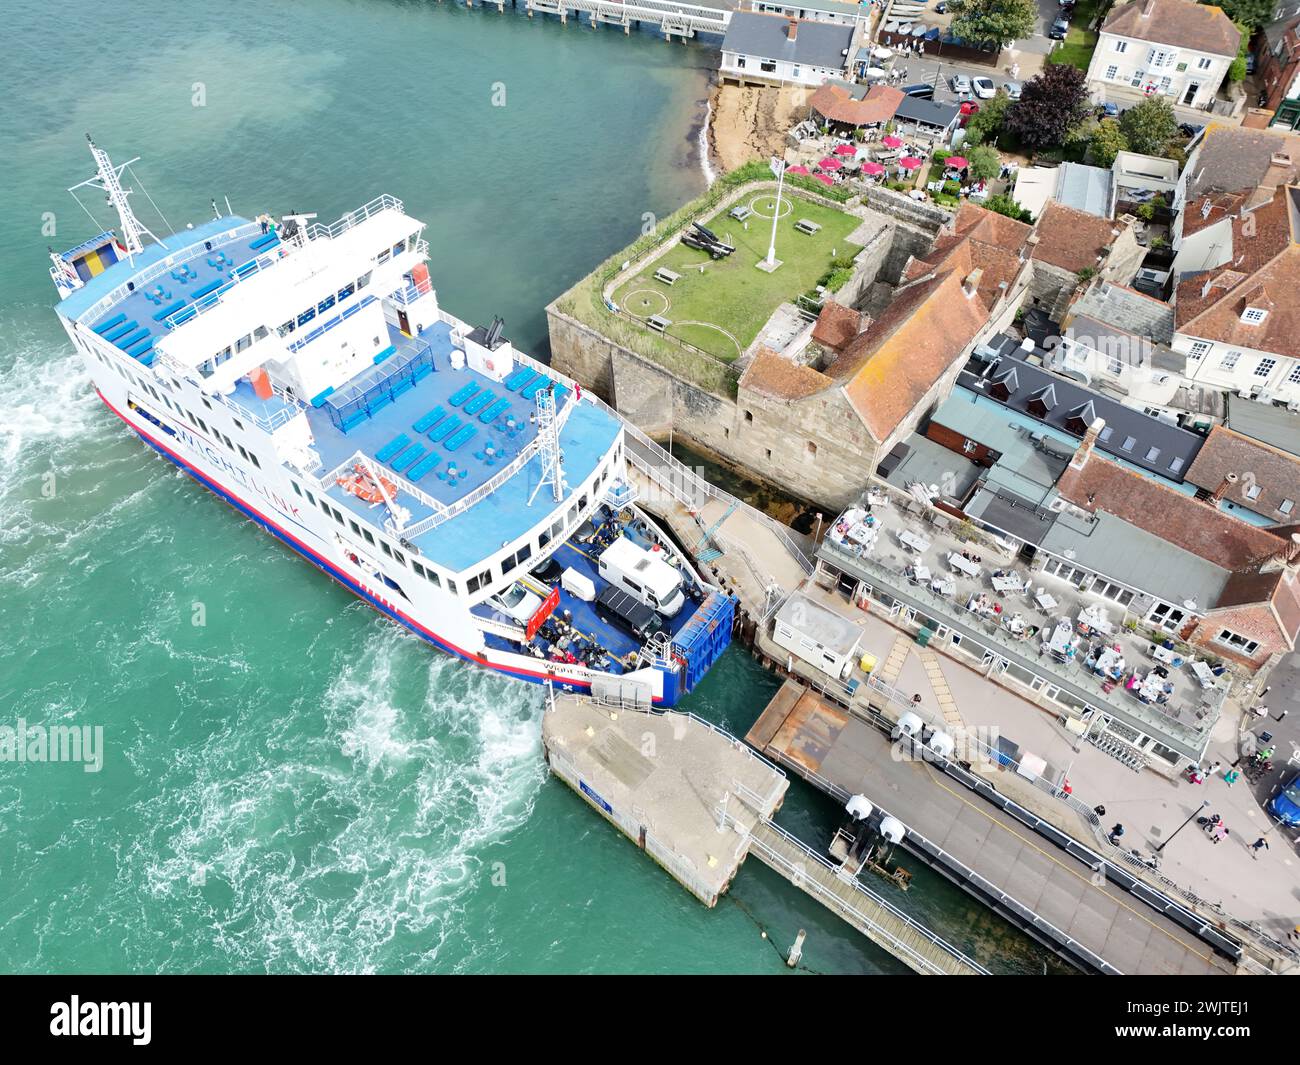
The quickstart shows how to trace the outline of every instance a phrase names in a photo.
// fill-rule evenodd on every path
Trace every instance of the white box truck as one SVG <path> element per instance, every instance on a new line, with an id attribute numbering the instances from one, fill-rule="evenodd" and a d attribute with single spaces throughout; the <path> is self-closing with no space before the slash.
<path id="1" fill-rule="evenodd" d="M 625 535 L 617 539 L 604 550 L 598 561 L 599 574 L 612 586 L 626 592 L 666 617 L 676 616 L 685 603 L 681 573 L 664 559 L 661 553 L 643 548 Z"/>

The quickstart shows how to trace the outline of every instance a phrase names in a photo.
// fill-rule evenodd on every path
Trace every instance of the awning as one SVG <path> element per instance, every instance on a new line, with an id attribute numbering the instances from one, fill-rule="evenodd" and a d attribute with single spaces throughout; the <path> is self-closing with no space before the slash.
<path id="1" fill-rule="evenodd" d="M 833 149 L 833 154 L 837 156 L 847 156 L 856 155 L 857 150 L 853 145 L 847 144 L 840 144 Z"/>
<path id="2" fill-rule="evenodd" d="M 902 169 L 909 170 L 914 170 L 922 166 L 923 160 L 915 157 L 905 157 L 899 160 L 898 164 Z"/>
<path id="3" fill-rule="evenodd" d="M 952 167 L 958 169 L 964 169 L 968 167 L 969 162 L 965 157 L 959 156 L 949 156 L 945 161 L 945 166 Z"/>
<path id="4" fill-rule="evenodd" d="M 820 170 L 827 171 L 835 171 L 840 169 L 842 164 L 838 159 L 828 156 L 820 160 L 817 165 Z"/>
<path id="5" fill-rule="evenodd" d="M 869 176 L 878 176 L 884 173 L 886 168 L 882 164 L 875 162 L 868 162 L 863 165 L 862 169 L 863 173 Z"/>
<path id="6" fill-rule="evenodd" d="M 886 135 L 881 142 L 884 147 L 894 149 L 901 147 L 904 142 L 899 138 L 892 135 Z"/>

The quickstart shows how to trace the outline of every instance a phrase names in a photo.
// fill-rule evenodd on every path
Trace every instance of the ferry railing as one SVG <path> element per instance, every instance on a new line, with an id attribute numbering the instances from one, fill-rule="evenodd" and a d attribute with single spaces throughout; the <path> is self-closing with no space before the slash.
<path id="1" fill-rule="evenodd" d="M 439 505 L 435 513 L 409 526 L 405 532 L 408 538 L 417 536 L 464 512 L 494 492 L 514 475 L 535 456 L 540 447 L 540 442 L 536 438 L 505 467 L 490 479 L 451 505 Z"/>
<path id="2" fill-rule="evenodd" d="M 168 273 L 180 262 L 194 257 L 194 243 L 189 243 L 185 248 L 170 255 L 146 268 L 126 282 L 116 287 L 89 308 L 79 319 L 91 322 L 115 304 L 124 299 L 129 292 L 138 290 L 151 281 Z M 245 223 L 207 238 L 213 242 L 222 241 L 227 242 L 260 232 L 260 226 L 255 223 Z M 133 287 L 128 290 L 128 283 Z"/>
<path id="3" fill-rule="evenodd" d="M 338 478 L 358 464 L 367 469 L 379 469 L 385 479 L 395 484 L 398 493 L 405 492 L 424 505 L 437 512 L 446 510 L 445 505 L 438 501 L 398 474 L 386 467 L 380 468 L 373 459 L 358 450 L 347 459 L 326 473 L 317 478 L 318 487 L 323 491 L 335 486 Z M 413 534 L 414 525 L 396 531 L 408 538 Z"/>
<path id="4" fill-rule="evenodd" d="M 282 252 L 278 246 L 270 252 L 261 254 L 232 270 L 227 281 L 216 290 L 184 306 L 162 320 L 168 330 L 173 330 L 205 314 L 221 304 L 225 294 L 248 278 L 256 275 L 282 258 Z"/>
<path id="5" fill-rule="evenodd" d="M 314 222 L 306 227 L 306 232 L 309 239 L 333 239 L 369 218 L 389 209 L 402 211 L 404 206 L 401 200 L 389 194 L 382 194 L 360 207 L 343 215 L 334 222 L 327 225 Z"/>

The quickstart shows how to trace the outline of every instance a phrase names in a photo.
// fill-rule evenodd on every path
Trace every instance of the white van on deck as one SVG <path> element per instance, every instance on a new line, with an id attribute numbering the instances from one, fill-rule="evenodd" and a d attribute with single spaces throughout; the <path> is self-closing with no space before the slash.
<path id="1" fill-rule="evenodd" d="M 677 569 L 667 562 L 661 553 L 643 548 L 625 536 L 621 536 L 604 550 L 599 559 L 599 574 L 614 587 L 626 592 L 666 617 L 676 616 L 685 602 L 681 576 Z"/>

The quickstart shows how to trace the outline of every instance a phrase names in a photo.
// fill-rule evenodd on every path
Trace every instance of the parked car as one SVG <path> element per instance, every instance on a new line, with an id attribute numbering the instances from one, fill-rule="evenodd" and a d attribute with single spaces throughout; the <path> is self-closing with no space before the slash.
<path id="1" fill-rule="evenodd" d="M 1120 113 L 1119 106 L 1111 102 L 1106 102 L 1101 105 L 1098 112 L 1099 117 L 1114 119 L 1119 117 Z"/>
<path id="2" fill-rule="evenodd" d="M 940 2 L 936 5 L 935 10 L 936 13 L 943 14 L 947 13 L 947 0 L 940 0 Z"/>
<path id="3" fill-rule="evenodd" d="M 973 91 L 976 96 L 981 99 L 991 99 L 995 97 L 996 93 L 996 88 L 992 80 L 986 77 L 974 77 L 971 82 Z"/>
<path id="4" fill-rule="evenodd" d="M 928 99 L 933 100 L 934 96 L 934 85 L 929 83 L 918 83 L 902 87 L 901 91 L 907 96 L 922 99 Z"/>
<path id="5" fill-rule="evenodd" d="M 1048 33 L 1049 38 L 1057 40 L 1064 40 L 1069 30 L 1069 20 L 1063 16 L 1054 21 Z"/>
<path id="6" fill-rule="evenodd" d="M 500 594 L 492 597 L 489 601 L 490 605 L 500 610 L 516 621 L 522 623 L 527 623 L 544 602 L 540 597 L 527 590 L 522 584 L 516 583 Z"/>
<path id="7" fill-rule="evenodd" d="M 1266 812 L 1284 824 L 1293 826 L 1300 825 L 1300 774 L 1298 774 L 1266 805 Z"/>
<path id="8" fill-rule="evenodd" d="M 1021 83 L 1009 81 L 1002 84 L 1002 88 L 1011 100 L 1016 100 L 1020 99 L 1022 91 Z"/>
<path id="9" fill-rule="evenodd" d="M 960 74 L 954 74 L 950 80 L 950 85 L 953 92 L 960 95 L 971 93 L 971 80 L 968 75 Z"/>
<path id="10" fill-rule="evenodd" d="M 960 108 L 960 125 L 963 129 L 967 124 L 971 116 L 980 110 L 979 104 L 972 100 L 962 101 Z"/>

